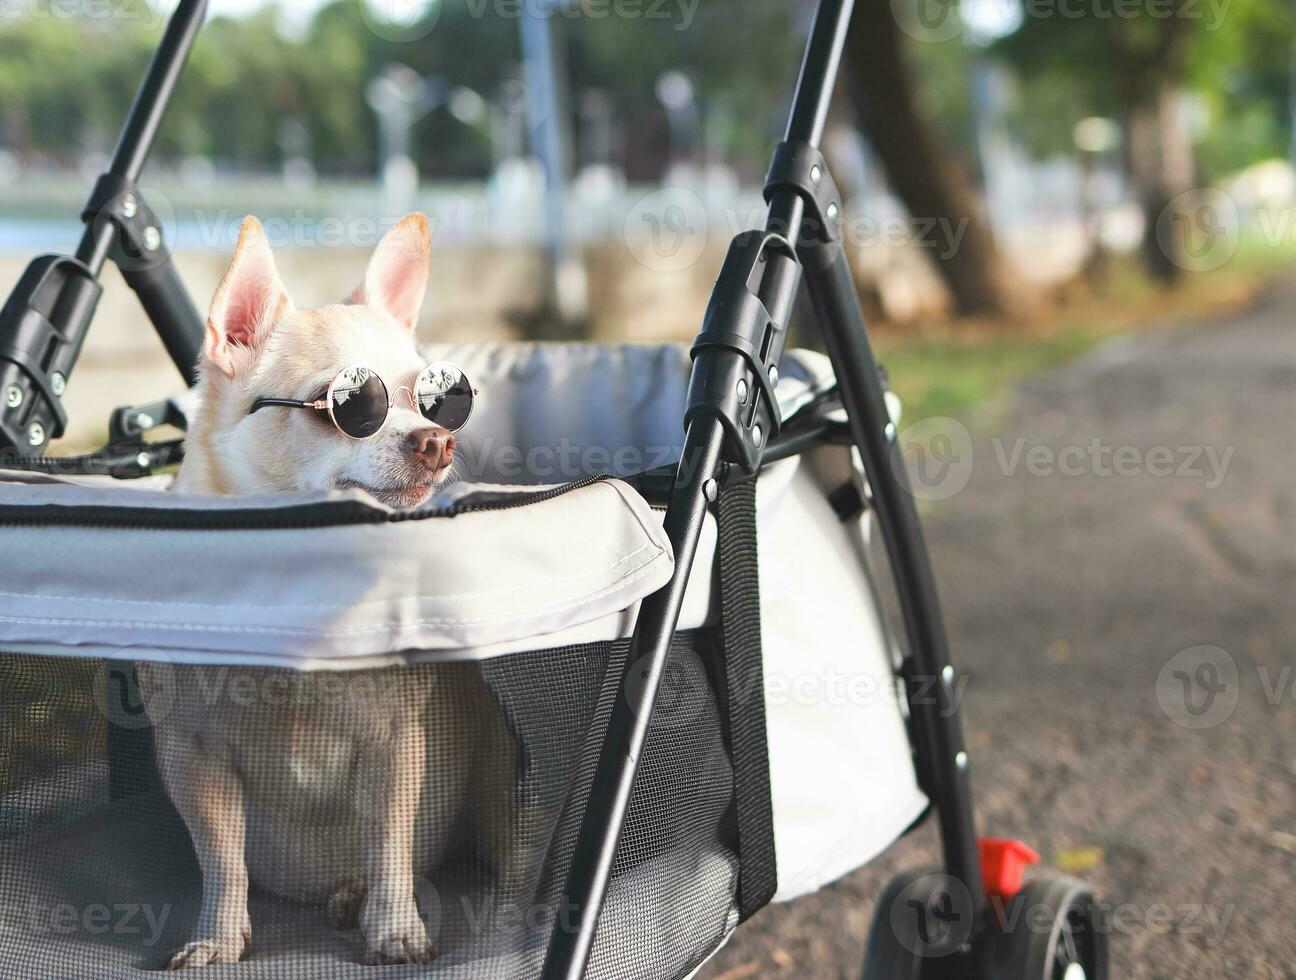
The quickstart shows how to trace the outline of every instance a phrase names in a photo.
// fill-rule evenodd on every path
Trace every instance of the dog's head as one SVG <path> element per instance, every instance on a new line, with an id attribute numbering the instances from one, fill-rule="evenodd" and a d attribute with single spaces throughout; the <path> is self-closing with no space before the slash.
<path id="1" fill-rule="evenodd" d="M 451 473 L 455 440 L 449 432 L 427 422 L 401 390 L 413 384 L 423 362 L 416 350 L 414 331 L 428 278 L 430 243 L 427 221 L 415 213 L 395 225 L 379 243 L 362 282 L 342 304 L 297 310 L 281 283 L 264 229 L 255 218 L 245 218 L 232 262 L 212 301 L 200 371 L 201 405 L 191 423 L 177 488 L 193 492 L 244 493 L 358 487 L 392 507 L 409 508 L 424 502 Z M 384 427 L 373 437 L 357 441 L 338 431 L 327 411 L 276 406 L 250 411 L 259 398 L 321 401 L 338 372 L 357 365 L 377 373 L 395 396 Z"/>

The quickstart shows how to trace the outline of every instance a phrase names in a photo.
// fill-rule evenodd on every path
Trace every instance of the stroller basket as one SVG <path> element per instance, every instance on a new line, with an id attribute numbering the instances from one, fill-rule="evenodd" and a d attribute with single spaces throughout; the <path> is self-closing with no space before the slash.
<path id="1" fill-rule="evenodd" d="M 394 513 L 357 494 L 217 500 L 12 474 L 0 491 L 8 558 L 0 572 L 0 659 L 7 681 L 0 707 L 0 969 L 7 978 L 136 977 L 162 968 L 198 922 L 204 882 L 196 847 L 173 802 L 179 792 L 214 792 L 230 770 L 249 786 L 246 817 L 252 945 L 243 962 L 204 968 L 212 977 L 369 977 L 354 888 L 391 806 L 409 808 L 420 919 L 440 955 L 434 964 L 387 968 L 395 975 L 505 980 L 538 976 L 554 925 L 570 926 L 561 897 L 613 703 L 619 696 L 637 604 L 668 580 L 674 563 L 660 517 L 616 468 L 677 455 L 689 360 L 686 348 L 500 345 L 443 349 L 491 391 L 466 438 L 472 477 L 413 514 Z M 847 448 L 827 446 L 767 467 L 760 480 L 724 488 L 704 529 L 587 973 L 610 980 L 687 977 L 766 901 L 808 893 L 870 859 L 922 814 L 891 648 L 877 615 L 865 554 L 868 512 L 833 508 L 830 492 L 862 481 Z M 778 392 L 786 416 L 833 383 L 825 358 L 798 351 L 786 357 Z M 563 482 L 540 488 L 515 484 L 514 457 L 604 460 L 614 475 L 579 476 L 553 464 Z M 403 744 L 396 718 L 417 727 L 422 764 L 384 778 Z M 240 726 L 233 758 L 203 751 L 203 724 Z M 215 814 L 215 836 L 231 832 L 237 810 Z M 609 384 L 625 392 L 623 412 L 607 411 Z"/>

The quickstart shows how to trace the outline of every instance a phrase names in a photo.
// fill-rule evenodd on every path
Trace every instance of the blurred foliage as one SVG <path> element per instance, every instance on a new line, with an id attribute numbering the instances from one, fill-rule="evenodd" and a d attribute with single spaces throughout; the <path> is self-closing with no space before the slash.
<path id="1" fill-rule="evenodd" d="M 1165 36 L 1171 17 L 1187 37 L 1179 84 L 1202 111 L 1202 118 L 1193 121 L 1196 156 L 1205 179 L 1220 177 L 1264 158 L 1287 156 L 1291 137 L 1290 98 L 1296 23 L 1289 0 L 1126 0 L 1118 6 L 1104 2 L 1067 6 L 1074 16 L 1062 16 L 1060 4 L 1027 2 L 1038 13 L 1024 16 L 1020 28 L 990 46 L 990 54 L 1014 68 L 1018 80 L 1010 124 L 1015 134 L 1039 157 L 1074 154 L 1072 135 L 1076 122 L 1088 116 L 1119 117 L 1122 106 L 1113 59 L 1113 38 L 1118 31 L 1134 52 L 1151 56 Z"/>
<path id="2" fill-rule="evenodd" d="M 1296 57 L 1296 18 L 1289 0 L 1230 0 L 1217 30 L 1198 33 L 1188 76 L 1194 91 L 1200 94 L 1208 111 L 1208 125 L 1197 145 L 1199 162 L 1207 179 L 1217 178 L 1266 157 L 1287 157 L 1291 143 L 1292 73 Z"/>
<path id="3" fill-rule="evenodd" d="M 466 86 L 494 105 L 517 96 L 521 76 L 518 4 L 441 0 L 433 9 L 436 26 L 417 41 L 392 40 L 373 30 L 362 0 L 333 0 L 296 36 L 281 31 L 279 12 L 271 7 L 244 18 L 214 17 L 200 36 L 157 148 L 163 160 L 201 153 L 225 167 L 271 169 L 282 161 L 281 130 L 286 122 L 301 124 L 310 135 L 309 155 L 321 174 L 371 174 L 376 166 L 376 120 L 365 100 L 365 85 L 390 63 L 402 63 L 425 75 L 438 74 L 450 88 Z M 665 162 L 667 121 L 656 95 L 656 79 L 668 68 L 685 72 L 695 84 L 708 152 L 722 159 L 752 162 L 752 173 L 760 173 L 788 103 L 799 60 L 802 8 L 777 0 L 705 0 L 689 22 L 682 5 L 669 5 L 660 15 L 624 16 L 556 16 L 574 94 L 601 91 L 612 107 L 614 158 L 634 176 L 657 176 Z M 0 147 L 70 165 L 89 152 L 108 152 L 161 31 L 144 16 L 72 19 L 49 12 L 49 0 L 34 0 L 36 14 L 0 21 Z M 490 120 L 466 124 L 442 109 L 417 124 L 417 160 L 425 173 L 451 178 L 484 176 L 491 168 Z M 575 122 L 582 100 L 572 97 L 567 103 Z"/>
<path id="4" fill-rule="evenodd" d="M 374 30 L 363 0 L 332 0 L 300 32 L 284 33 L 274 7 L 241 19 L 214 17 L 198 41 L 157 149 L 162 160 L 202 154 L 231 169 L 268 170 L 281 164 L 284 124 L 300 124 L 310 136 L 309 157 L 325 175 L 372 175 L 376 165 L 376 121 L 364 98 L 365 84 L 393 61 L 442 78 L 448 86 L 467 86 L 495 105 L 520 97 L 519 3 L 438 0 L 435 27 L 417 41 L 402 43 Z M 683 71 L 696 85 L 705 152 L 758 177 L 787 110 L 811 5 L 780 0 L 701 0 L 689 20 L 680 4 L 668 5 L 669 16 L 556 16 L 573 93 L 567 105 L 576 126 L 585 93 L 599 92 L 611 107 L 613 158 L 635 179 L 655 179 L 667 163 L 669 123 L 656 95 L 656 80 L 669 69 Z M 1073 154 L 1072 127 L 1087 115 L 1117 116 L 1120 107 L 1111 62 L 1112 4 L 1103 2 L 1062 7 L 1026 0 L 1020 28 L 985 48 L 962 37 L 907 46 L 924 109 L 964 170 L 975 174 L 979 165 L 972 98 L 973 63 L 978 57 L 1010 65 L 1017 79 L 1008 125 L 1038 157 Z M 70 166 L 90 152 L 108 152 L 160 33 L 159 19 L 140 16 L 71 19 L 50 9 L 60 0 L 31 0 L 33 14 L 0 20 L 0 146 Z M 1173 9 L 1186 15 L 1191 36 L 1184 83 L 1202 108 L 1207 123 L 1197 135 L 1198 162 L 1208 179 L 1287 151 L 1291 136 L 1289 95 L 1296 24 L 1287 0 L 1173 0 Z M 449 179 L 485 176 L 492 166 L 490 121 L 468 124 L 439 109 L 417 124 L 417 160 L 425 173 Z M 1155 44 L 1165 0 L 1122 0 L 1120 28 L 1138 43 Z M 966 4 L 1012 0 L 960 0 Z"/>

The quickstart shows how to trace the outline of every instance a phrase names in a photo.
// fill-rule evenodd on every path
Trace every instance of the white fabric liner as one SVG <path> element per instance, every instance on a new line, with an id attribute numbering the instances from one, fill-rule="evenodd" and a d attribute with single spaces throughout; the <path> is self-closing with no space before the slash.
<path id="1" fill-rule="evenodd" d="M 554 645 L 538 639 L 600 624 L 604 632 L 625 626 L 625 609 L 669 580 L 673 565 L 669 542 L 648 504 L 621 482 L 608 480 L 524 507 L 469 513 L 445 519 L 288 530 L 153 530 L 19 525 L 4 532 L 9 559 L 0 573 L 0 645 L 13 650 L 49 645 L 49 652 L 177 662 L 274 666 L 297 669 L 356 668 L 433 659 L 460 659 L 499 649 Z M 0 505 L 57 503 L 61 506 L 141 506 L 160 511 L 281 507 L 328 500 L 327 494 L 221 500 L 147 491 L 42 486 L 3 488 Z"/>
<path id="2" fill-rule="evenodd" d="M 520 508 L 421 520 L 293 530 L 147 531 L 103 527 L 9 526 L 4 532 L 6 559 L 0 566 L 0 650 L 50 655 L 337 670 L 434 660 L 473 659 L 629 636 L 640 600 L 668 581 L 673 563 L 660 516 L 625 484 L 607 480 Z M 920 816 L 928 802 L 917 786 L 893 665 L 894 651 L 878 609 L 865 554 L 868 519 L 843 523 L 826 501 L 826 492 L 859 475 L 851 450 L 826 448 L 767 468 L 758 485 L 763 635 L 780 902 L 816 890 L 872 859 Z M 482 391 L 473 419 L 461 435 L 468 472 L 432 503 L 440 507 L 485 486 L 569 483 L 596 469 L 623 475 L 678 459 L 689 359 L 683 346 L 492 344 L 440 346 L 430 354 L 458 362 Z M 385 509 L 358 491 L 251 498 L 209 498 L 159 492 L 158 486 L 10 477 L 0 484 L 0 506 L 143 507 L 156 511 L 278 509 L 347 498 Z M 681 629 L 703 626 L 714 617 L 715 522 L 708 519 L 684 604 Z M 778 393 L 786 415 L 832 377 L 825 357 L 799 350 L 786 356 Z"/>

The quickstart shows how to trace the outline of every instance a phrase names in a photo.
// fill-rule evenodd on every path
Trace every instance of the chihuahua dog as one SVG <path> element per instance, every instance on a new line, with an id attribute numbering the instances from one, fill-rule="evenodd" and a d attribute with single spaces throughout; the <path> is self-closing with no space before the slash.
<path id="1" fill-rule="evenodd" d="M 239 961 L 250 943 L 249 885 L 298 901 L 326 906 L 338 926 L 359 925 L 371 964 L 427 963 L 438 955 L 415 903 L 416 874 L 428 873 L 446 849 L 453 824 L 483 791 L 480 772 L 510 769 L 482 762 L 483 751 L 510 751 L 500 711 L 477 673 L 460 665 L 368 674 L 365 697 L 338 696 L 358 675 L 345 675 L 328 690 L 315 674 L 249 670 L 257 688 L 290 681 L 294 697 L 217 697 L 211 668 L 139 665 L 145 696 L 164 682 L 157 672 L 168 669 L 175 697 L 165 714 L 154 717 L 158 765 L 166 788 L 189 831 L 203 878 L 202 902 L 192 940 L 169 959 L 169 970 Z M 212 301 L 200 372 L 200 408 L 191 421 L 177 491 L 231 494 L 358 487 L 392 508 L 411 508 L 425 501 L 452 472 L 454 437 L 416 412 L 413 390 L 422 365 L 413 336 L 428 277 L 430 243 L 427 221 L 417 213 L 402 220 L 381 240 L 361 284 L 341 305 L 296 309 L 280 280 L 265 232 L 256 218 L 245 219 L 233 260 Z M 329 379 L 362 364 L 396 392 L 380 430 L 363 439 L 349 437 L 322 408 Z M 504 813 L 497 799 L 482 812 Z M 270 398 L 272 407 L 254 411 L 257 401 Z"/>

